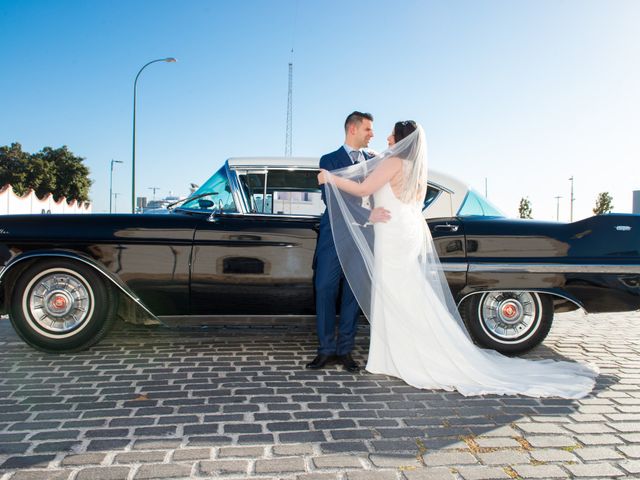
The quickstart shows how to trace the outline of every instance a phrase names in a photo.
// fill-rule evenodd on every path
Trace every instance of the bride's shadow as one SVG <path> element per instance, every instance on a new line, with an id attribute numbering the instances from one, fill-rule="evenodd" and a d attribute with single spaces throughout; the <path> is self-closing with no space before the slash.
<path id="1" fill-rule="evenodd" d="M 409 386 L 401 380 L 392 377 L 364 372 L 352 385 L 353 393 L 358 394 L 358 384 L 373 385 L 388 389 L 391 394 L 405 397 L 404 401 L 390 402 L 388 410 L 377 411 L 379 417 L 394 421 L 408 434 L 413 431 L 416 435 L 412 438 L 403 437 L 399 426 L 398 438 L 388 438 L 394 432 L 383 431 L 380 437 L 369 441 L 375 454 L 382 456 L 400 457 L 404 455 L 418 457 L 441 450 L 462 451 L 478 448 L 477 437 L 488 438 L 506 437 L 516 441 L 519 449 L 532 448 L 525 439 L 529 434 L 519 429 L 516 424 L 524 422 L 532 422 L 542 425 L 566 423 L 566 416 L 580 413 L 581 401 L 594 398 L 620 380 L 616 375 L 600 374 L 591 393 L 582 399 L 534 398 L 521 395 L 487 395 L 466 397 L 459 393 L 436 390 L 423 390 Z M 531 359 L 547 359 L 572 362 L 577 360 L 565 356 L 546 346 L 542 345 L 520 357 Z M 366 364 L 367 351 L 366 346 L 358 346 L 357 359 Z M 323 450 L 333 451 L 331 445 L 323 446 Z M 337 445 L 334 451 L 346 452 Z M 567 431 L 566 435 L 571 435 L 575 432 Z"/>

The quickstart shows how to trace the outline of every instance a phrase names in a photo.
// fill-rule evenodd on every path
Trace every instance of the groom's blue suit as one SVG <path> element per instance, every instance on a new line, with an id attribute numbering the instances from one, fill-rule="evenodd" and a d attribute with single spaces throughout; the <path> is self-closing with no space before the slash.
<path id="1" fill-rule="evenodd" d="M 351 352 L 354 347 L 357 324 L 360 309 L 341 268 L 332 233 L 328 211 L 326 211 L 321 218 L 318 240 L 314 257 L 313 266 L 315 270 L 315 276 L 314 280 L 316 295 L 317 334 L 319 343 L 318 355 L 345 355 Z M 337 150 L 320 158 L 320 168 L 331 171 L 353 165 L 352 161 L 344 147 Z M 361 224 L 367 222 L 370 211 L 361 207 L 357 212 L 352 212 L 355 219 Z M 336 318 L 336 303 L 341 292 L 340 318 L 337 339 L 335 334 Z M 322 198 L 326 205 L 325 189 L 321 186 Z M 365 160 L 370 158 L 365 154 Z"/>

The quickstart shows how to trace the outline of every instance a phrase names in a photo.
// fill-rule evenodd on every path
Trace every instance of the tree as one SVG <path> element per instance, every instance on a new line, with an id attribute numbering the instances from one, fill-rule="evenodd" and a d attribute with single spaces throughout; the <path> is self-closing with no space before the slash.
<path id="1" fill-rule="evenodd" d="M 597 198 L 595 207 L 592 212 L 596 215 L 600 215 L 610 213 L 613 209 L 612 201 L 613 199 L 608 192 L 599 193 Z"/>
<path id="2" fill-rule="evenodd" d="M 56 166 L 48 161 L 33 154 L 26 165 L 25 171 L 26 177 L 24 183 L 34 190 L 37 196 L 41 198 L 55 191 L 56 183 Z"/>
<path id="3" fill-rule="evenodd" d="M 32 188 L 40 198 L 51 192 L 56 200 L 66 196 L 67 201 L 76 200 L 82 202 L 88 201 L 88 193 L 92 182 L 89 178 L 89 170 L 83 163 L 84 159 L 76 156 L 65 146 L 55 149 L 46 146 L 39 152 L 32 154 L 23 151 L 20 143 L 14 143 L 9 146 L 0 147 L 0 186 L 11 184 L 17 194 L 22 195 Z"/>
<path id="4" fill-rule="evenodd" d="M 519 218 L 527 219 L 531 219 L 532 217 L 532 210 L 531 203 L 527 196 L 520 199 L 519 212 Z"/>
<path id="5" fill-rule="evenodd" d="M 0 147 L 0 187 L 10 183 L 17 194 L 22 195 L 30 188 L 25 184 L 26 176 L 26 167 L 30 156 L 28 152 L 23 152 L 21 144 L 16 142 L 8 146 L 4 146 Z"/>
<path id="6" fill-rule="evenodd" d="M 69 200 L 73 199 L 83 202 L 88 200 L 89 189 L 92 183 L 89 177 L 89 170 L 83 163 L 84 159 L 75 155 L 69 151 L 67 146 L 63 146 L 57 149 L 46 147 L 35 155 L 38 158 L 55 169 L 55 187 L 53 191 L 54 198 L 58 200 L 64 196 Z"/>

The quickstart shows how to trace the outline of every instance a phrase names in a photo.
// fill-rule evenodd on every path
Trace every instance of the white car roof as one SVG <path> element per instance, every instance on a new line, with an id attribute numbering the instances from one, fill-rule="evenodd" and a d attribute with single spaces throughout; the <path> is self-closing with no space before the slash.
<path id="1" fill-rule="evenodd" d="M 307 168 L 319 168 L 319 157 L 277 157 L 232 157 L 227 160 L 230 168 L 273 168 L 277 167 L 288 168 L 294 168 L 298 167 Z M 429 169 L 429 182 L 444 188 L 453 192 L 466 192 L 469 188 L 467 184 L 452 176 L 433 169 Z"/>
<path id="2" fill-rule="evenodd" d="M 429 183 L 439 188 L 442 192 L 424 212 L 427 218 L 448 217 L 454 216 L 460 207 L 469 189 L 468 185 L 454 177 L 436 170 L 429 169 L 428 178 Z M 315 169 L 319 168 L 319 157 L 234 157 L 227 160 L 228 165 L 232 169 L 255 168 L 308 168 Z"/>

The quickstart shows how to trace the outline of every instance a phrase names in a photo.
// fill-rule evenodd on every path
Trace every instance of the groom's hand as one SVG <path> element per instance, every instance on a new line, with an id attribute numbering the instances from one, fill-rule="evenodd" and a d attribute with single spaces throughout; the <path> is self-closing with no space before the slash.
<path id="1" fill-rule="evenodd" d="M 391 217 L 389 211 L 382 207 L 377 207 L 370 211 L 372 212 L 369 217 L 369 222 L 376 223 L 380 222 L 385 223 L 389 221 Z"/>

